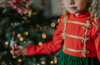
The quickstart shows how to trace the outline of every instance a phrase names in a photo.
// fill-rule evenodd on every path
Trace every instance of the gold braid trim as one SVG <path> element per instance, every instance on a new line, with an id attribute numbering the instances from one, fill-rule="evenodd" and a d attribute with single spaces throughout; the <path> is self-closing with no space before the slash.
<path id="1" fill-rule="evenodd" d="M 73 35 L 65 34 L 65 36 L 66 36 L 79 39 L 84 39 L 89 40 L 91 38 L 85 38 Z M 62 34 L 63 34 L 63 33 L 62 32 Z"/>
<path id="2" fill-rule="evenodd" d="M 87 24 L 79 22 L 74 21 L 66 21 L 68 20 L 68 16 L 67 16 L 63 19 L 64 25 L 64 30 L 62 34 L 63 40 L 64 38 L 64 43 L 63 50 L 67 49 L 68 50 L 74 52 L 82 52 L 82 56 L 86 57 L 86 54 L 90 52 L 87 50 L 86 49 L 86 41 L 90 39 L 91 38 L 87 38 L 87 33 L 89 28 L 91 28 L 91 26 L 90 22 L 92 18 L 93 17 L 89 17 L 87 20 Z M 86 30 L 84 36 L 84 37 L 75 36 L 73 35 L 65 34 L 66 28 L 66 26 L 67 22 L 75 23 L 76 24 L 84 25 L 87 26 L 83 28 Z M 83 50 L 78 50 L 67 48 L 65 44 L 65 36 L 71 37 L 74 38 L 83 39 L 82 42 L 84 45 Z"/>
<path id="3" fill-rule="evenodd" d="M 87 33 L 89 28 L 91 28 L 91 26 L 90 22 L 92 18 L 93 17 L 89 17 L 87 20 L 87 25 L 84 29 L 86 30 L 83 38 L 84 38 L 82 41 L 82 42 L 84 45 L 83 49 L 82 56 L 86 57 L 86 54 L 90 52 L 87 50 L 86 49 L 86 43 L 88 39 L 86 39 L 87 37 Z"/>
<path id="4" fill-rule="evenodd" d="M 66 22 L 78 24 L 86 26 L 88 25 L 86 23 L 82 23 L 77 21 L 68 21 Z"/>

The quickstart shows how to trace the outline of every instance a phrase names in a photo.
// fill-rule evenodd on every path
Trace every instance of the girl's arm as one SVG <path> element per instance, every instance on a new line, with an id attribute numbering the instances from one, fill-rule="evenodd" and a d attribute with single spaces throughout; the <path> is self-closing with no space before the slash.
<path id="1" fill-rule="evenodd" d="M 96 37 L 95 42 L 96 49 L 99 62 L 100 62 L 100 28 L 99 26 Z"/>
<path id="2" fill-rule="evenodd" d="M 27 47 L 27 53 L 29 56 L 37 54 L 48 54 L 53 53 L 61 49 L 63 44 L 63 39 L 61 35 L 62 32 L 63 34 L 63 27 L 64 29 L 63 25 L 64 26 L 62 21 L 61 20 L 63 17 L 63 15 L 60 20 L 59 23 L 59 24 L 55 33 L 53 36 L 52 41 L 47 42 L 45 43 L 41 46 L 38 45 L 34 46 L 36 45 L 31 45 Z"/>

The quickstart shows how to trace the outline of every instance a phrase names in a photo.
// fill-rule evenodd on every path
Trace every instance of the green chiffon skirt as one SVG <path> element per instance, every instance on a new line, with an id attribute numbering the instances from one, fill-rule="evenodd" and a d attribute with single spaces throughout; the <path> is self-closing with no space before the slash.
<path id="1" fill-rule="evenodd" d="M 61 51 L 58 63 L 58 65 L 100 65 L 100 64 L 97 57 L 77 57 L 65 54 L 63 51 Z"/>

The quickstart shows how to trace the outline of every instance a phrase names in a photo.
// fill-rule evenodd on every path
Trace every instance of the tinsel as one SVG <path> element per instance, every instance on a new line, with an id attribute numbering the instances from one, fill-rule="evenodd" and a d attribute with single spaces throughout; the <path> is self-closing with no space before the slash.
<path id="1" fill-rule="evenodd" d="M 27 5 L 31 4 L 31 1 L 29 0 L 0 0 L 0 7 L 4 7 L 3 8 L 10 6 L 15 10 L 19 12 L 17 13 L 21 13 L 21 12 L 25 14 L 31 12 L 31 11 L 28 6 L 27 8 Z"/>

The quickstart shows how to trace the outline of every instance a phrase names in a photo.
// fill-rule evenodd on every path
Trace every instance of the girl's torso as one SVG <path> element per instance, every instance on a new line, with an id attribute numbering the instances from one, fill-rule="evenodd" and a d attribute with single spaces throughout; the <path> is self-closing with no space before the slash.
<path id="1" fill-rule="evenodd" d="M 70 14 L 68 18 L 68 21 L 65 23 L 66 22 L 62 22 L 62 23 L 63 27 L 61 28 L 63 28 L 62 32 L 63 30 L 62 37 L 65 37 L 64 42 L 64 48 L 63 49 L 64 53 L 74 56 L 81 57 L 93 57 L 97 55 L 96 53 L 95 42 L 94 40 L 96 36 L 96 31 L 97 25 L 93 22 L 93 18 L 90 23 L 90 21 L 87 21 L 87 20 L 90 16 L 89 12 L 84 12 L 86 13 L 79 14 L 78 17 L 75 17 L 74 14 Z M 64 33 L 64 28 L 66 28 L 65 32 Z M 62 21 L 63 21 L 64 15 L 62 18 Z"/>

